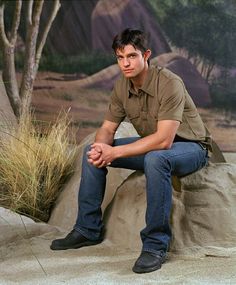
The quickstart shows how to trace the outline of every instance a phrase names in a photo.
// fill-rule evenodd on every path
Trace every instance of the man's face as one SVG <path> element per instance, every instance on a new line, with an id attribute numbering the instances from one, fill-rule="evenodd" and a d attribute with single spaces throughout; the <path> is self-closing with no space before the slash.
<path id="1" fill-rule="evenodd" d="M 129 78 L 133 78 L 139 75 L 144 69 L 146 61 L 145 57 L 140 50 L 136 49 L 131 45 L 127 45 L 122 49 L 118 49 L 116 52 L 117 61 L 119 66 L 125 77 Z"/>

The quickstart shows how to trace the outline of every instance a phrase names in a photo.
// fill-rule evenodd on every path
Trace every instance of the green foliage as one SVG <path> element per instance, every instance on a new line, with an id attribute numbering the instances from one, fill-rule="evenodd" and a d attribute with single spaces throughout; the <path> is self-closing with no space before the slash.
<path id="1" fill-rule="evenodd" d="M 90 54 L 85 54 L 73 56 L 68 56 L 56 54 L 52 55 L 43 55 L 40 62 L 39 69 L 41 71 L 50 71 L 69 74 L 76 73 L 84 73 L 90 75 L 95 73 L 117 62 L 113 55 L 98 53 L 88 53 Z M 22 53 L 18 52 L 15 57 L 16 70 L 22 70 L 24 63 L 24 57 Z M 2 55 L 0 52 L 0 69 L 2 69 Z"/>
<path id="2" fill-rule="evenodd" d="M 210 86 L 210 93 L 212 98 L 213 106 L 219 108 L 227 110 L 235 111 L 236 107 L 236 79 L 235 77 L 231 77 L 229 76 L 227 71 L 225 70 L 220 77 L 214 80 Z"/>
<path id="3" fill-rule="evenodd" d="M 115 63 L 117 61 L 113 55 L 98 53 L 92 53 L 84 54 L 72 56 L 68 56 L 56 54 L 52 55 L 43 56 L 40 63 L 39 70 L 52 71 L 62 73 L 84 73 L 90 75 L 101 70 L 106 67 L 110 65 Z"/>
<path id="4" fill-rule="evenodd" d="M 156 0 L 158 1 L 149 0 L 157 15 L 161 25 L 164 31 L 173 45 L 179 48 L 186 48 L 191 56 L 200 56 L 205 63 L 220 65 L 227 68 L 236 65 L 236 54 L 234 50 L 236 43 L 236 5 L 234 1 L 214 0 Z"/>
<path id="5" fill-rule="evenodd" d="M 5 8 L 4 12 L 5 14 L 5 18 L 4 16 L 5 22 L 5 30 L 8 31 L 9 31 L 11 26 L 12 26 L 12 22 L 15 8 L 15 1 L 1 1 L 0 4 L 4 4 Z"/>

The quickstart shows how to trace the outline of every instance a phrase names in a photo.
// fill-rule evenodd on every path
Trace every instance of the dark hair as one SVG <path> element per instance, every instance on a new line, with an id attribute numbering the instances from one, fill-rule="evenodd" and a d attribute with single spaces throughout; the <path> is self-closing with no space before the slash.
<path id="1" fill-rule="evenodd" d="M 115 36 L 113 41 L 112 48 L 116 54 L 117 49 L 123 49 L 125 46 L 130 44 L 131 45 L 136 49 L 140 50 L 143 53 L 148 49 L 147 44 L 147 40 L 145 35 L 142 31 L 138 30 L 133 30 L 129 28 L 127 28 L 119 34 Z"/>

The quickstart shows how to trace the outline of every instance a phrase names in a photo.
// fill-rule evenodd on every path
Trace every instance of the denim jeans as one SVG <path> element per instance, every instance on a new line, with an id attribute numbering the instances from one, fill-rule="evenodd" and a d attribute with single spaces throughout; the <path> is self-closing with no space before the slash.
<path id="1" fill-rule="evenodd" d="M 171 237 L 171 231 L 169 222 L 172 203 L 172 191 L 171 176 L 175 175 L 180 177 L 189 174 L 198 170 L 205 166 L 208 163 L 207 150 L 197 143 L 193 142 L 174 142 L 171 148 L 167 150 L 163 150 L 151 151 L 142 155 L 114 160 L 109 167 L 123 168 L 143 171 L 146 178 L 146 196 L 147 200 L 146 217 L 146 226 L 140 233 L 143 245 L 142 250 L 156 253 L 167 252 Z M 87 162 L 87 157 L 86 153 L 91 147 L 87 146 L 84 151 L 81 179 L 78 199 L 79 205 L 78 216 L 74 228 L 86 237 L 92 240 L 97 240 L 101 238 L 103 227 L 101 205 L 103 200 L 106 184 L 106 180 L 107 168 L 97 168 Z M 136 137 L 134 138 L 123 138 L 114 140 L 114 146 L 122 145 L 131 143 L 141 138 Z"/>

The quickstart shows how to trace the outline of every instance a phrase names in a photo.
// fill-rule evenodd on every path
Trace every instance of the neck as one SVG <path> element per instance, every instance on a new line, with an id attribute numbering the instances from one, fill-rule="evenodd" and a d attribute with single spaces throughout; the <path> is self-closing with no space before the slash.
<path id="1" fill-rule="evenodd" d="M 145 80 L 147 74 L 148 66 L 147 64 L 146 64 L 141 72 L 135 77 L 131 78 L 131 81 L 133 85 L 134 89 L 139 89 L 143 84 Z"/>

